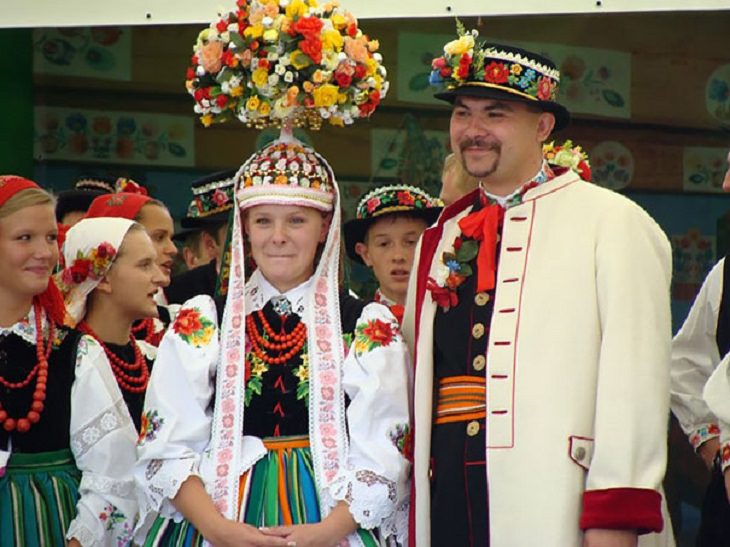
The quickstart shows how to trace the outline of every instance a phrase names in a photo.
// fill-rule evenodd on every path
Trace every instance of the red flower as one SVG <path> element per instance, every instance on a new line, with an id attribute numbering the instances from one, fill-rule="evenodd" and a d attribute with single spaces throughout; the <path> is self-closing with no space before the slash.
<path id="1" fill-rule="evenodd" d="M 228 196 L 225 192 L 220 189 L 216 189 L 216 190 L 212 196 L 212 200 L 216 205 L 221 206 L 228 202 Z"/>
<path id="2" fill-rule="evenodd" d="M 228 29 L 228 22 L 224 20 L 220 20 L 216 25 L 216 28 L 220 34 L 221 33 L 226 32 Z"/>
<path id="3" fill-rule="evenodd" d="M 581 161 L 578 166 L 578 171 L 581 178 L 585 181 L 590 182 L 592 175 L 590 167 L 587 162 Z"/>
<path id="4" fill-rule="evenodd" d="M 223 54 L 221 58 L 222 62 L 227 66 L 232 67 L 236 67 L 238 64 L 238 60 L 231 49 L 227 49 Z"/>
<path id="5" fill-rule="evenodd" d="M 509 70 L 504 63 L 499 63 L 493 60 L 485 69 L 484 80 L 491 83 L 495 83 L 499 84 L 506 83 L 510 74 Z"/>
<path id="6" fill-rule="evenodd" d="M 458 299 L 456 292 L 444 287 L 441 287 L 430 277 L 427 282 L 427 290 L 431 291 L 432 298 L 435 303 L 446 311 L 451 307 L 457 305 Z"/>
<path id="7" fill-rule="evenodd" d="M 538 88 L 537 95 L 540 100 L 547 100 L 551 99 L 555 85 L 548 77 L 542 76 L 538 81 Z"/>
<path id="8" fill-rule="evenodd" d="M 189 336 L 195 332 L 202 329 L 202 324 L 200 320 L 200 314 L 197 310 L 188 308 L 180 310 L 173 325 L 173 329 L 175 333 L 185 336 Z"/>
<path id="9" fill-rule="evenodd" d="M 354 70 L 354 74 L 355 78 L 359 79 L 363 79 L 365 77 L 367 70 L 365 66 L 361 64 L 357 64 Z"/>
<path id="10" fill-rule="evenodd" d="M 454 242 L 454 248 L 457 252 L 460 249 L 463 243 L 463 240 L 460 238 L 462 237 L 457 237 Z"/>
<path id="11" fill-rule="evenodd" d="M 102 242 L 97 248 L 97 258 L 103 258 L 112 257 L 116 254 L 116 250 L 111 244 L 107 242 Z"/>
<path id="12" fill-rule="evenodd" d="M 352 81 L 352 77 L 344 73 L 337 73 L 336 71 L 334 77 L 339 87 L 343 88 L 347 88 L 351 85 Z"/>
<path id="13" fill-rule="evenodd" d="M 322 59 L 322 42 L 317 38 L 307 38 L 299 42 L 299 49 L 304 53 L 310 57 L 315 63 L 320 63 Z"/>
<path id="14" fill-rule="evenodd" d="M 377 208 L 381 203 L 381 202 L 380 198 L 376 197 L 369 199 L 366 205 L 367 213 L 371 213 L 377 209 Z"/>
<path id="15" fill-rule="evenodd" d="M 269 61 L 266 59 L 260 59 L 258 63 L 258 68 L 260 68 L 268 70 L 269 68 Z"/>
<path id="16" fill-rule="evenodd" d="M 391 324 L 377 319 L 368 322 L 367 326 L 362 331 L 371 341 L 379 344 L 382 346 L 386 346 L 390 344 L 395 336 Z"/>
<path id="17" fill-rule="evenodd" d="M 721 458 L 723 463 L 724 463 L 730 460 L 730 445 L 725 445 L 722 450 L 722 454 Z"/>
<path id="18" fill-rule="evenodd" d="M 86 280 L 88 276 L 89 272 L 91 268 L 91 261 L 87 259 L 81 258 L 77 258 L 74 262 L 70 268 L 70 273 L 73 283 L 79 284 Z"/>
<path id="19" fill-rule="evenodd" d="M 216 97 L 216 105 L 221 108 L 225 108 L 228 102 L 228 97 L 225 95 L 221 94 Z"/>
<path id="20" fill-rule="evenodd" d="M 461 79 L 466 79 L 469 74 L 472 57 L 465 53 L 463 53 L 459 61 L 459 68 L 457 74 Z"/>
<path id="21" fill-rule="evenodd" d="M 290 32 L 298 33 L 308 38 L 314 38 L 318 37 L 323 26 L 323 23 L 321 19 L 316 17 L 303 17 L 291 25 L 290 26 Z"/>
<path id="22" fill-rule="evenodd" d="M 186 80 L 193 80 L 195 77 L 195 70 L 191 67 L 190 66 L 187 70 L 186 75 Z"/>
<path id="23" fill-rule="evenodd" d="M 414 205 L 415 201 L 414 196 L 410 192 L 406 191 L 397 191 L 397 197 L 399 204 L 404 205 L 410 206 Z"/>
<path id="24" fill-rule="evenodd" d="M 432 69 L 442 69 L 448 66 L 446 61 L 444 57 L 439 57 L 432 60 Z"/>
<path id="25" fill-rule="evenodd" d="M 450 67 L 445 67 L 440 70 L 440 74 L 442 78 L 447 78 L 451 76 L 452 72 L 452 68 Z"/>
<path id="26" fill-rule="evenodd" d="M 351 23 L 347 28 L 347 33 L 351 38 L 355 38 L 357 34 L 357 26 L 355 23 Z"/>

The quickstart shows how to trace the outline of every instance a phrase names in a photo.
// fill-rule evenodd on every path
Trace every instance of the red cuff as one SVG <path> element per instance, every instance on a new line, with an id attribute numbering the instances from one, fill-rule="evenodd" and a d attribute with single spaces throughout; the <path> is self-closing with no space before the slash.
<path id="1" fill-rule="evenodd" d="M 661 532 L 663 525 L 663 520 L 661 510 L 661 495 L 654 490 L 633 488 L 614 488 L 610 489 L 588 491 L 583 494 L 583 508 L 579 526 L 582 530 L 593 529 L 606 529 L 637 530 L 639 534 L 645 534 L 651 532 Z"/>

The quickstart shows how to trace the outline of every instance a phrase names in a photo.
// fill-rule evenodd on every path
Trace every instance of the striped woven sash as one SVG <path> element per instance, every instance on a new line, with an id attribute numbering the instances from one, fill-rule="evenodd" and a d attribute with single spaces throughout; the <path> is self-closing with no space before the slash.
<path id="1" fill-rule="evenodd" d="M 453 376 L 439 379 L 435 423 L 439 424 L 468 421 L 481 419 L 486 417 L 486 381 L 485 377 L 469 376 Z"/>

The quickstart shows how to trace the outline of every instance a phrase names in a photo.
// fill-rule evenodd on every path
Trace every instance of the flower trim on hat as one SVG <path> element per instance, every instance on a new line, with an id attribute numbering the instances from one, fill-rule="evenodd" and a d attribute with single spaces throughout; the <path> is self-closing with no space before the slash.
<path id="1" fill-rule="evenodd" d="M 117 251 L 111 243 L 107 242 L 102 242 L 97 247 L 93 248 L 86 254 L 79 250 L 72 264 L 66 266 L 62 271 L 59 277 L 64 287 L 64 293 L 67 293 L 73 285 L 79 285 L 88 279 L 99 280 L 106 274 L 117 255 Z"/>
<path id="2" fill-rule="evenodd" d="M 315 0 L 238 0 L 235 11 L 221 12 L 218 18 L 199 34 L 186 78 L 186 88 L 195 100 L 195 111 L 205 126 L 234 119 L 258 128 L 281 125 L 284 120 L 293 120 L 295 125 L 318 129 L 324 120 L 337 127 L 352 124 L 357 118 L 368 118 L 387 94 L 388 84 L 377 40 L 371 40 L 359 29 L 356 18 L 335 0 L 320 4 Z"/>
<path id="3" fill-rule="evenodd" d="M 358 204 L 356 214 L 357 219 L 373 218 L 388 213 L 413 211 L 441 207 L 440 202 L 421 189 L 413 186 L 404 185 L 381 186 L 371 191 L 362 198 Z"/>
<path id="4" fill-rule="evenodd" d="M 231 209 L 233 205 L 233 184 L 231 178 L 223 181 L 218 181 L 193 190 L 194 196 L 188 207 L 187 214 L 187 218 L 202 218 Z"/>
<path id="5" fill-rule="evenodd" d="M 454 89 L 464 85 L 492 87 L 533 100 L 548 101 L 556 101 L 560 77 L 559 71 L 555 69 L 519 53 L 496 49 L 483 41 L 477 42 L 479 34 L 475 28 L 467 32 L 461 22 L 457 20 L 457 31 L 459 38 L 444 45 L 444 55 L 436 58 L 432 61 L 432 70 L 429 80 L 430 84 L 436 86 L 444 86 L 448 89 Z"/>
<path id="6" fill-rule="evenodd" d="M 577 173 L 584 181 L 591 182 L 591 169 L 588 156 L 583 150 L 581 146 L 574 146 L 572 140 L 567 140 L 561 145 L 555 145 L 554 141 L 543 145 L 543 154 L 547 162 L 552 166 L 568 168 Z"/>
<path id="7" fill-rule="evenodd" d="M 239 207 L 243 208 L 265 203 L 309 206 L 327 211 L 331 211 L 334 201 L 333 175 L 325 160 L 311 148 L 296 140 L 277 140 L 253 155 L 244 164 L 239 173 L 237 195 Z"/>

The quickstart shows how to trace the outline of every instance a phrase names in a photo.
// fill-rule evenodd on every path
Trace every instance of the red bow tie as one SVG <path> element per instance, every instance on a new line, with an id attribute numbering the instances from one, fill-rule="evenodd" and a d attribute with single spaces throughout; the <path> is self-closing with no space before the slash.
<path id="1" fill-rule="evenodd" d="M 502 222 L 504 215 L 504 209 L 499 205 L 495 203 L 486 205 L 477 212 L 472 212 L 458 222 L 464 236 L 481 242 L 477 256 L 477 291 L 481 292 L 494 289 L 496 280 L 496 250 L 498 231 L 499 226 Z"/>

